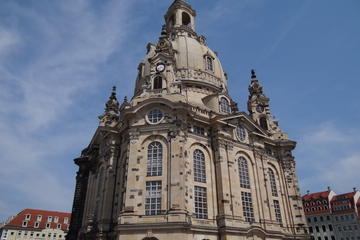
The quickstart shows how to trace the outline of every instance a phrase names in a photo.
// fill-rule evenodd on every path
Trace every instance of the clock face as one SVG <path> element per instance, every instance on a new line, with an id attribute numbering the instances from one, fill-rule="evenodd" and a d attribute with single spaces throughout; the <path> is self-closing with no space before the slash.
<path id="1" fill-rule="evenodd" d="M 261 105 L 257 105 L 256 110 L 258 111 L 256 112 L 262 113 L 264 111 L 264 107 Z"/>
<path id="2" fill-rule="evenodd" d="M 156 70 L 159 72 L 163 72 L 165 69 L 165 65 L 163 63 L 159 63 L 156 67 Z"/>

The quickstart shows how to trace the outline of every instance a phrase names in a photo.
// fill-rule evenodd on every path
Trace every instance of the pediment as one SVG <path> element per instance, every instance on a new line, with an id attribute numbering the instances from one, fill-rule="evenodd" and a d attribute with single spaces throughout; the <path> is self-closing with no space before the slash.
<path id="1" fill-rule="evenodd" d="M 89 149 L 93 147 L 94 146 L 100 145 L 104 140 L 104 136 L 111 133 L 116 134 L 118 132 L 115 128 L 105 127 L 99 126 L 96 130 L 90 142 L 88 147 Z"/>
<path id="2" fill-rule="evenodd" d="M 224 123 L 227 125 L 232 125 L 235 127 L 237 126 L 240 121 L 242 125 L 242 126 L 246 128 L 248 131 L 263 137 L 268 137 L 269 135 L 266 131 L 261 128 L 251 117 L 244 112 L 240 112 L 236 114 L 229 116 L 222 116 L 217 118 L 216 120 Z"/>

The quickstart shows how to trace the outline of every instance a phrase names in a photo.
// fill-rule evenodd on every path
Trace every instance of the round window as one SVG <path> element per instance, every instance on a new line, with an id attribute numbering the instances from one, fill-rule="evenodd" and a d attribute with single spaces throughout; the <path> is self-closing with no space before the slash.
<path id="1" fill-rule="evenodd" d="M 238 128 L 236 129 L 238 138 L 240 139 L 238 140 L 245 141 L 246 137 L 246 131 L 244 127 L 240 125 L 236 127 Z"/>
<path id="2" fill-rule="evenodd" d="M 157 123 L 161 121 L 163 117 L 163 113 L 158 109 L 154 109 L 150 111 L 147 115 L 148 121 L 153 124 Z"/>

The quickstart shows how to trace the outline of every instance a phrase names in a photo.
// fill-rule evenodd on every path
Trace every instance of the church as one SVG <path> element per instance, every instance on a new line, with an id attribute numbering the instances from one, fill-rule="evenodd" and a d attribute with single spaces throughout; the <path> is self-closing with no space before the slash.
<path id="1" fill-rule="evenodd" d="M 248 112 L 240 111 L 228 91 L 228 79 L 215 52 L 207 46 L 205 37 L 195 31 L 196 11 L 185 0 L 175 0 L 165 13 L 165 23 L 157 42 L 148 44 L 145 58 L 139 63 L 133 98 L 119 102 L 114 88 L 106 104 L 105 111 L 99 118 L 99 125 L 89 144 L 74 161 L 78 166 L 71 222 L 67 240 L 98 239 L 126 240 L 212 240 L 309 239 L 292 152 L 296 145 L 279 127 L 278 122 L 272 117 L 269 105 L 269 98 L 265 95 L 263 87 L 253 70 L 250 75 L 249 84 Z"/>

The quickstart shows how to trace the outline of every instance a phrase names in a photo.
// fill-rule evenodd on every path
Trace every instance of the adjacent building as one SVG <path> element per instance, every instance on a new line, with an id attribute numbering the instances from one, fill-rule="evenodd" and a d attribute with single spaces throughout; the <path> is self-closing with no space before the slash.
<path id="1" fill-rule="evenodd" d="M 56 240 L 63 240 L 67 234 L 70 222 L 71 214 L 69 213 L 31 209 L 25 209 L 18 214 L 5 224 L 1 227 L 2 232 L 1 236 L 1 240 L 24 240 L 22 239 L 31 240 L 49 240 L 47 239 Z"/>
<path id="2" fill-rule="evenodd" d="M 228 78 L 223 69 L 217 53 L 207 46 L 205 37 L 198 34 L 195 29 L 196 12 L 186 1 L 174 0 L 165 15 L 165 23 L 157 42 L 148 44 L 145 59 L 139 63 L 134 95 L 131 100 L 118 101 L 115 88 L 106 104 L 105 111 L 100 117 L 99 126 L 89 144 L 75 161 L 78 166 L 71 224 L 67 239 L 168 240 L 223 240 L 308 239 L 307 229 L 295 167 L 295 159 L 292 153 L 296 145 L 280 127 L 272 115 L 269 103 L 270 99 L 266 96 L 262 85 L 253 70 L 249 82 L 249 95 L 246 112 L 240 110 L 228 91 Z"/>
<path id="3" fill-rule="evenodd" d="M 309 231 L 315 240 L 360 240 L 360 216 L 359 212 L 360 200 L 360 192 L 355 190 L 352 192 L 338 195 L 329 189 L 327 191 L 309 194 L 303 196 L 303 201 L 304 209 L 307 221 L 309 227 Z"/>

